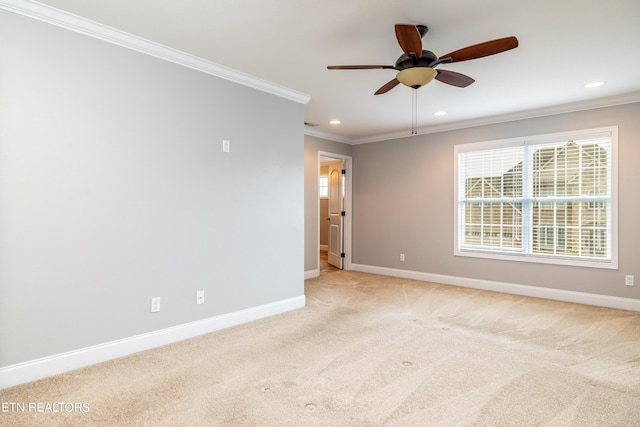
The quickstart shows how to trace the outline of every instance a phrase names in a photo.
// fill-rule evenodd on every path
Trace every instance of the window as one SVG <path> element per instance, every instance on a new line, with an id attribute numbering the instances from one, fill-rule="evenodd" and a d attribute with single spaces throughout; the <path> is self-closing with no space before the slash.
<path id="1" fill-rule="evenodd" d="M 617 171 L 617 127 L 604 128 L 511 140 L 458 145 L 454 148 L 456 204 L 455 255 L 483 257 L 607 268 L 617 268 Z"/>
<path id="2" fill-rule="evenodd" d="M 326 176 L 320 176 L 319 181 L 319 196 L 322 197 L 328 197 L 328 177 Z"/>

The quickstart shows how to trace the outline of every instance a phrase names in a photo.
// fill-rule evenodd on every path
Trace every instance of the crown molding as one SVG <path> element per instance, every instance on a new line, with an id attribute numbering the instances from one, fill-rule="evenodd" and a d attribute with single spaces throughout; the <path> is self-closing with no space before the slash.
<path id="1" fill-rule="evenodd" d="M 351 139 L 334 134 L 313 129 L 305 126 L 304 130 L 304 134 L 307 135 L 316 137 L 332 141 L 337 142 L 348 144 L 353 144 L 353 140 Z"/>
<path id="2" fill-rule="evenodd" d="M 417 135 L 410 134 L 405 130 L 398 132 L 376 135 L 362 138 L 352 139 L 347 143 L 354 145 L 404 138 L 474 127 L 501 123 L 567 113 L 614 106 L 640 102 L 640 92 L 632 93 L 571 103 L 521 111 L 476 119 L 456 122 L 419 128 Z"/>
<path id="3" fill-rule="evenodd" d="M 189 68 L 239 84 L 306 105 L 310 101 L 310 96 L 244 73 L 214 63 L 186 53 L 151 41 L 60 10 L 38 2 L 29 0 L 0 0 L 0 9 L 40 21 L 97 39 L 151 56 Z"/>
<path id="4" fill-rule="evenodd" d="M 305 134 L 333 141 L 352 145 L 356 145 L 412 137 L 473 127 L 503 123 L 514 121 L 567 113 L 634 103 L 640 102 L 640 91 L 626 94 L 577 102 L 522 111 L 470 120 L 453 122 L 449 123 L 418 128 L 418 133 L 414 135 L 405 130 L 359 138 L 348 138 L 311 129 L 305 128 Z"/>

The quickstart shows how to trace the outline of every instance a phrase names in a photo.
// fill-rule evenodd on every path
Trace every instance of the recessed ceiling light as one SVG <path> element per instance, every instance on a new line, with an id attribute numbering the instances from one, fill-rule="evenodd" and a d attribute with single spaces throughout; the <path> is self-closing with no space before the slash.
<path id="1" fill-rule="evenodd" d="M 332 120 L 328 122 L 333 125 L 337 125 L 341 123 L 340 120 Z"/>
<path id="2" fill-rule="evenodd" d="M 595 88 L 603 85 L 605 83 L 602 81 L 594 81 L 584 85 L 585 88 Z"/>
<path id="3" fill-rule="evenodd" d="M 436 116 L 442 116 L 447 114 L 447 112 L 445 111 L 437 111 L 433 113 Z"/>

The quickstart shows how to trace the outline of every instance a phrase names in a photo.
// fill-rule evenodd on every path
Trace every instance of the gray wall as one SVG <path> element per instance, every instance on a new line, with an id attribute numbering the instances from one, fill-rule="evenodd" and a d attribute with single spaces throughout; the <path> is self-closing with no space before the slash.
<path id="1" fill-rule="evenodd" d="M 640 278 L 640 200 L 638 186 L 640 175 L 638 164 L 640 157 L 640 103 L 626 105 L 544 117 L 354 146 L 352 151 L 354 176 L 353 263 L 358 264 L 509 283 L 530 285 L 629 298 L 640 298 L 640 286 L 626 287 L 624 276 L 630 273 Z M 584 268 L 460 257 L 453 257 L 454 214 L 453 187 L 453 148 L 456 144 L 600 127 L 619 125 L 619 270 Z M 406 262 L 399 262 L 399 253 L 406 254 Z"/>
<path id="2" fill-rule="evenodd" d="M 304 135 L 304 142 L 304 232 L 304 271 L 311 271 L 319 269 L 318 259 L 319 241 L 318 235 L 319 211 L 319 171 L 318 154 L 319 151 L 328 152 L 335 154 L 350 156 L 352 152 L 352 146 L 350 145 L 328 140 L 310 135 Z"/>
<path id="3" fill-rule="evenodd" d="M 303 295 L 304 214 L 303 209 L 303 105 L 20 16 L 0 10 L 0 234 L 0 367 Z M 162 311 L 150 314 L 150 297 L 162 296 Z M 195 306 L 195 291 L 205 289 L 206 303 Z M 222 139 L 231 139 L 231 153 L 222 153 Z"/>

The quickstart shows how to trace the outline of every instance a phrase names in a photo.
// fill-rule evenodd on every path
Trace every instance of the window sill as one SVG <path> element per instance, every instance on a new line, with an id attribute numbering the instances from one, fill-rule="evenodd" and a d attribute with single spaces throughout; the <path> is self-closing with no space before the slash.
<path id="1" fill-rule="evenodd" d="M 604 269 L 618 269 L 617 259 L 609 260 L 583 259 L 554 257 L 541 255 L 532 255 L 515 253 L 509 254 L 502 252 L 483 251 L 473 250 L 455 250 L 453 256 L 490 259 L 495 260 L 518 262 L 559 265 L 575 267 L 595 268 Z"/>

